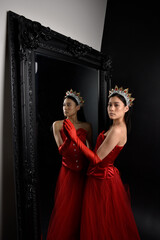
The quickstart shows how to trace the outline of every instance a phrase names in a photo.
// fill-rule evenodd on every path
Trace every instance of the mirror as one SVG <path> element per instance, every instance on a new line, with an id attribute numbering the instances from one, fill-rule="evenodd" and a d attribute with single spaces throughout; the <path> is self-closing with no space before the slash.
<path id="1" fill-rule="evenodd" d="M 49 219 L 53 206 L 53 199 L 55 186 L 61 163 L 60 159 L 51 128 L 53 122 L 64 118 L 62 108 L 64 95 L 66 91 L 72 88 L 81 93 L 85 100 L 84 110 L 87 121 L 92 124 L 93 132 L 93 146 L 99 132 L 107 127 L 107 115 L 106 111 L 107 101 L 106 97 L 111 85 L 111 59 L 102 53 L 90 47 L 70 38 L 56 32 L 47 27 L 42 26 L 41 24 L 30 20 L 13 12 L 9 11 L 7 15 L 8 19 L 8 40 L 10 56 L 10 73 L 12 97 L 12 111 L 13 133 L 15 172 L 17 215 L 18 239 L 29 239 L 40 240 L 42 236 L 45 239 Z"/>

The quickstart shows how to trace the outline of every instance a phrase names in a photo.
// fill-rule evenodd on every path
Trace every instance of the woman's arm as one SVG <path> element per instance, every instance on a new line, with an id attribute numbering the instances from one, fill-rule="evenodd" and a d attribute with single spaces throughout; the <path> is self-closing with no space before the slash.
<path id="1" fill-rule="evenodd" d="M 103 160 L 114 148 L 114 147 L 120 143 L 121 135 L 122 137 L 122 132 L 120 128 L 116 126 L 114 127 L 113 127 L 109 130 L 107 135 L 102 143 L 97 150 L 96 154 L 97 154 L 100 159 Z"/>
<path id="2" fill-rule="evenodd" d="M 56 143 L 58 147 L 63 144 L 63 141 L 61 136 L 60 131 L 63 125 L 63 121 L 55 121 L 52 126 L 53 126 L 53 133 Z"/>
<path id="3" fill-rule="evenodd" d="M 67 153 L 68 148 L 70 144 L 70 139 L 66 137 L 66 140 L 65 138 L 64 143 L 61 136 L 60 131 L 63 125 L 63 121 L 57 121 L 53 123 L 53 133 L 56 143 L 58 147 L 59 152 L 62 156 L 66 151 Z"/>
<path id="4" fill-rule="evenodd" d="M 95 164 L 101 161 L 97 155 L 92 151 L 78 138 L 76 130 L 74 126 L 69 119 L 65 119 L 67 120 L 64 120 L 63 125 L 65 133 L 69 139 L 70 138 L 73 142 L 75 142 L 77 145 L 81 150 L 87 158 Z"/>
<path id="5" fill-rule="evenodd" d="M 116 129 L 113 130 L 108 133 L 104 141 L 98 149 L 96 153 L 95 153 L 86 147 L 86 145 L 78 138 L 74 125 L 68 120 L 64 120 L 64 123 L 63 123 L 65 131 L 69 138 L 71 138 L 77 145 L 80 148 L 87 158 L 95 164 L 96 164 L 103 160 L 115 146 L 119 143 L 120 131 Z"/>

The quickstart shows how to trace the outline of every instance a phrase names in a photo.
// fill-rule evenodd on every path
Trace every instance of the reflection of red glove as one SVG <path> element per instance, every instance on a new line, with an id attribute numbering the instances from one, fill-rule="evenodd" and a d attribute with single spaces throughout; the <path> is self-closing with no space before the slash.
<path id="1" fill-rule="evenodd" d="M 78 138 L 75 127 L 74 126 L 69 119 L 65 119 L 63 123 L 64 130 L 66 135 L 67 136 L 73 141 L 75 142 L 80 149 L 89 160 L 94 164 L 96 164 L 100 162 L 102 160 L 92 151 Z"/>
<path id="2" fill-rule="evenodd" d="M 58 148 L 60 154 L 62 155 L 66 153 L 68 148 L 70 144 L 70 139 L 66 138 L 62 145 L 61 144 Z"/>

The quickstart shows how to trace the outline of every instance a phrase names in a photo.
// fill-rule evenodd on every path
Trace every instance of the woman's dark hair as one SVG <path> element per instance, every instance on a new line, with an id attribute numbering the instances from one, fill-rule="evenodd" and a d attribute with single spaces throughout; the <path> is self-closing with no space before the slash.
<path id="1" fill-rule="evenodd" d="M 86 119 L 84 114 L 84 110 L 82 106 L 81 106 L 78 112 L 77 113 L 77 117 L 78 121 L 86 122 Z M 64 99 L 68 98 L 72 100 L 76 103 L 77 106 L 78 104 L 78 103 L 74 97 L 70 96 L 65 96 Z"/>
<path id="2" fill-rule="evenodd" d="M 130 109 L 126 112 L 124 117 L 127 128 L 127 133 L 129 134 L 131 130 L 131 109 L 129 108 Z M 117 93 L 113 93 L 115 94 L 112 94 L 110 98 L 112 97 L 116 97 L 115 96 L 119 98 L 124 104 L 126 107 L 127 105 L 125 98 L 121 95 Z"/>

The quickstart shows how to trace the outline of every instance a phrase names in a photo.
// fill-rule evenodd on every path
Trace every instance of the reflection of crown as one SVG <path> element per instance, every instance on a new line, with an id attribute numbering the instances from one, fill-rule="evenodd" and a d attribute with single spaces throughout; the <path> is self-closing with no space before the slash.
<path id="1" fill-rule="evenodd" d="M 128 93 L 129 88 L 128 90 L 128 88 L 123 90 L 123 87 L 118 88 L 117 84 L 115 87 L 115 88 L 109 91 L 109 96 L 107 97 L 110 97 L 114 94 L 116 93 L 124 97 L 124 99 L 125 99 L 128 106 L 131 107 L 133 103 L 132 102 L 136 99 L 131 97 L 131 93 Z"/>
<path id="2" fill-rule="evenodd" d="M 71 96 L 77 101 L 78 105 L 80 105 L 81 103 L 81 106 L 84 102 L 83 98 L 80 96 L 80 93 L 76 93 L 78 92 L 72 90 L 71 88 L 69 92 L 68 90 L 66 93 L 66 96 L 64 97 Z"/>

